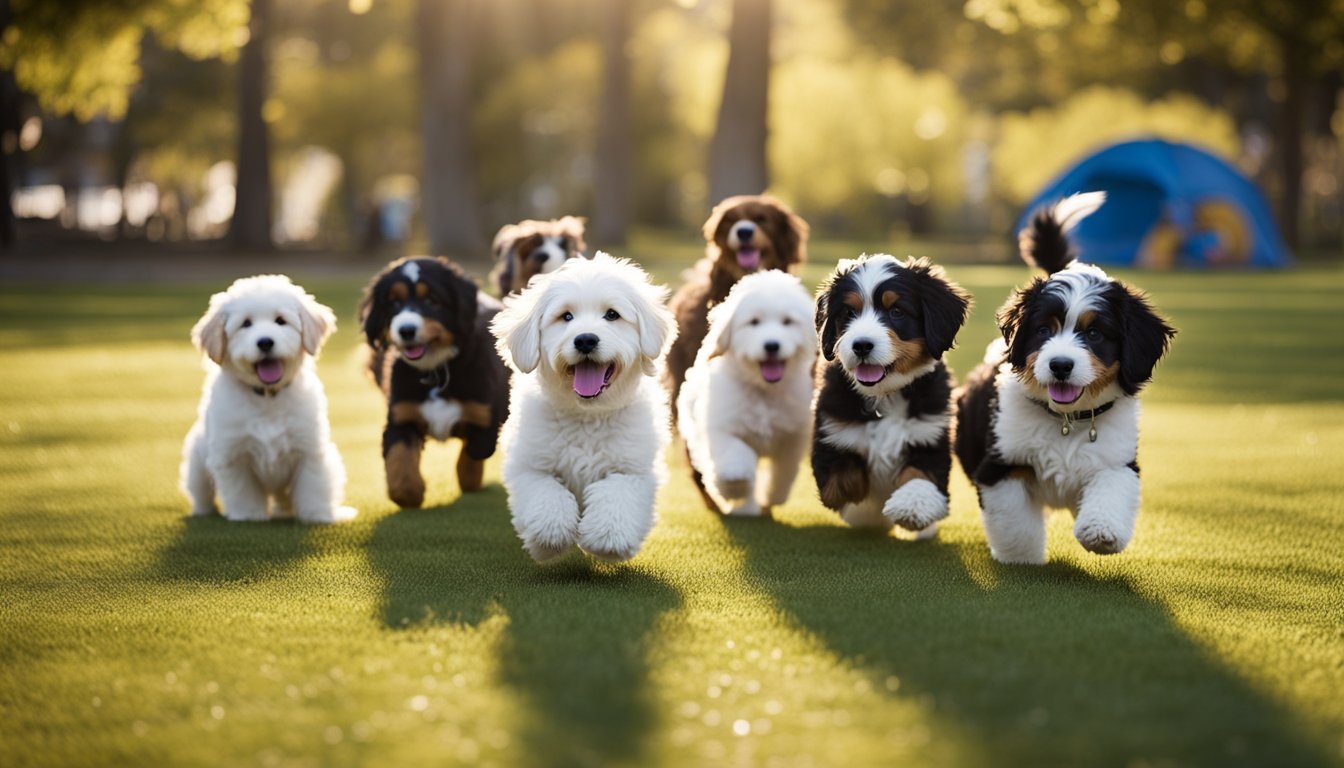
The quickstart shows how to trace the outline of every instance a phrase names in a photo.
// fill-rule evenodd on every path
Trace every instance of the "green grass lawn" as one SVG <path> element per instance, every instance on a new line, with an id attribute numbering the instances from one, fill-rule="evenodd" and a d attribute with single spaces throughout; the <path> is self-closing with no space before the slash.
<path id="1" fill-rule="evenodd" d="M 914 543 L 849 531 L 818 503 L 806 470 L 776 522 L 722 520 L 701 508 L 678 451 L 671 452 L 672 480 L 659 499 L 661 519 L 643 552 L 628 565 L 598 565 L 576 556 L 542 569 L 524 555 L 511 528 L 495 459 L 485 492 L 460 499 L 450 473 L 455 446 L 428 452 L 429 509 L 398 512 L 384 496 L 379 444 L 383 404 L 362 371 L 353 312 L 360 281 L 306 281 L 343 321 L 320 362 L 359 520 L 329 529 L 190 518 L 176 487 L 180 443 L 193 417 L 202 375 L 187 332 L 217 284 L 118 286 L 0 285 L 0 764 L 523 765 L 1344 765 L 1344 273 L 1338 267 L 1280 274 L 1135 274 L 1182 331 L 1145 398 L 1143 434 L 1144 508 L 1130 550 L 1106 559 L 1081 550 L 1063 513 L 1052 519 L 1048 566 L 1010 569 L 990 561 L 970 486 L 955 468 L 951 517 L 936 542 Z M 968 372 L 993 334 L 992 313 L 1026 268 L 950 266 L 978 303 L 951 363 Z M 644 247 L 648 263 L 667 281 L 695 251 Z M 813 285 L 844 248 L 820 245 L 805 276 Z"/>

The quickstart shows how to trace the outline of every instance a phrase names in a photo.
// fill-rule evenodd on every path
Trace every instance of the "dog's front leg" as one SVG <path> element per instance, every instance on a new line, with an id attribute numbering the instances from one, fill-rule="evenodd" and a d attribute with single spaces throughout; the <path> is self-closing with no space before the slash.
<path id="1" fill-rule="evenodd" d="M 264 488 L 248 466 L 243 462 L 237 462 L 232 464 L 211 466 L 211 474 L 215 480 L 218 494 L 224 508 L 224 516 L 230 521 L 261 522 L 268 520 L 267 509 L 267 494 Z"/>
<path id="2" fill-rule="evenodd" d="M 1013 469 L 1002 465 L 987 466 L 988 461 L 977 473 L 975 480 L 980 493 L 982 518 L 992 557 L 999 562 L 1014 564 L 1043 564 L 1046 559 L 1046 525 L 1042 503 L 1033 497 L 1029 484 L 1033 476 L 1024 468 Z"/>
<path id="3" fill-rule="evenodd" d="M 420 460 L 424 440 L 423 435 L 416 425 L 405 423 L 399 424 L 389 423 L 384 431 L 383 446 L 387 490 L 390 499 L 401 508 L 418 508 L 423 504 L 426 486 L 420 471 Z"/>
<path id="4" fill-rule="evenodd" d="M 937 534 L 937 523 L 948 516 L 948 497 L 946 493 L 951 460 L 947 431 L 943 431 L 940 439 L 925 445 L 914 445 L 909 448 L 905 466 L 897 478 L 896 487 L 883 507 L 883 515 L 894 524 L 919 534 L 919 538 L 929 538 Z"/>
<path id="5" fill-rule="evenodd" d="M 551 475 L 529 471 L 508 479 L 506 483 L 512 520 L 527 552 L 538 562 L 546 562 L 563 554 L 577 542 L 579 537 L 579 510 L 577 501 L 572 493 Z"/>
<path id="6" fill-rule="evenodd" d="M 1086 550 L 1099 554 L 1115 554 L 1124 550 L 1132 536 L 1140 502 L 1140 483 L 1137 471 L 1129 466 L 1099 472 L 1083 488 L 1074 527 L 1074 535 Z"/>
<path id="7" fill-rule="evenodd" d="M 340 506 L 345 482 L 344 467 L 334 445 L 327 445 L 322 454 L 305 456 L 297 468 L 291 494 L 293 510 L 298 520 L 305 523 L 330 523 L 353 519 L 357 513 L 352 507 Z"/>
<path id="8" fill-rule="evenodd" d="M 719 431 L 709 433 L 709 449 L 713 472 L 712 483 L 719 494 L 734 507 L 724 511 L 729 514 L 751 516 L 760 515 L 760 509 L 753 495 L 759 458 L 755 451 L 738 437 L 726 432 Z"/>
<path id="9" fill-rule="evenodd" d="M 791 434 L 780 438 L 775 449 L 769 457 L 768 478 L 760 484 L 765 491 L 760 495 L 759 502 L 765 510 L 784 503 L 788 498 L 801 464 L 802 457 L 806 450 L 808 442 L 807 435 Z"/>
<path id="10" fill-rule="evenodd" d="M 584 488 L 583 497 L 583 514 L 578 526 L 578 543 L 583 550 L 601 559 L 616 562 L 628 560 L 637 554 L 655 521 L 655 500 L 657 485 L 655 476 L 646 474 L 612 474 Z"/>

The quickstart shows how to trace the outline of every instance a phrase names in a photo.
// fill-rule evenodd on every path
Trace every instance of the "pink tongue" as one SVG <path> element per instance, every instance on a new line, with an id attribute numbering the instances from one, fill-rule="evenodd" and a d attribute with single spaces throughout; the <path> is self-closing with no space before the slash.
<path id="1" fill-rule="evenodd" d="M 573 389 L 582 397 L 589 398 L 597 396 L 602 390 L 606 381 L 607 367 L 601 364 L 589 361 L 585 361 L 576 365 L 573 381 Z"/>
<path id="2" fill-rule="evenodd" d="M 885 374 L 885 369 L 878 365 L 865 363 L 857 366 L 855 370 L 855 378 L 860 382 L 866 384 L 873 384 L 881 380 Z"/>
<path id="3" fill-rule="evenodd" d="M 761 374 L 765 381 L 772 383 L 777 382 L 784 376 L 785 364 L 783 360 L 777 359 L 767 359 L 760 363 Z"/>
<path id="4" fill-rule="evenodd" d="M 425 345 L 412 345 L 403 348 L 403 352 L 406 357 L 413 360 L 418 359 L 424 355 L 425 351 Z"/>
<path id="5" fill-rule="evenodd" d="M 738 250 L 736 258 L 740 268 L 753 270 L 759 267 L 760 261 L 760 251 L 752 248 Z"/>
<path id="6" fill-rule="evenodd" d="M 277 360 L 263 360 L 255 365 L 255 371 L 259 379 L 265 384 L 273 384 L 279 381 L 283 376 L 284 371 L 283 364 Z"/>
<path id="7" fill-rule="evenodd" d="M 1066 404 L 1076 401 L 1080 396 L 1081 392 L 1081 388 L 1073 385 L 1054 383 L 1047 386 L 1051 399 L 1057 403 Z"/>

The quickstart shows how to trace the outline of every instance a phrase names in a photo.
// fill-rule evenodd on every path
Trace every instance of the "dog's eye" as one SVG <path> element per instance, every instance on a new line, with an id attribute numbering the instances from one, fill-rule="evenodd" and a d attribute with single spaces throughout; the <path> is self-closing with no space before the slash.
<path id="1" fill-rule="evenodd" d="M 763 214 L 758 214 L 752 217 L 754 221 L 760 224 L 764 224 L 766 221 L 766 216 Z"/>
<path id="2" fill-rule="evenodd" d="M 788 317 L 784 317 L 781 322 L 783 326 L 788 326 L 792 324 L 792 318 Z"/>
<path id="3" fill-rule="evenodd" d="M 761 323 L 759 318 L 753 318 L 749 321 L 749 325 L 753 326 L 757 326 Z"/>
<path id="4" fill-rule="evenodd" d="M 1051 335 L 1051 328 L 1047 325 L 1041 325 L 1036 330 L 1036 334 L 1041 337 L 1046 337 Z"/>
<path id="5" fill-rule="evenodd" d="M 561 319 L 565 322 L 569 322 L 573 320 L 573 314 L 567 311 L 561 315 Z"/>
<path id="6" fill-rule="evenodd" d="M 252 321 L 249 319 L 245 319 L 241 324 L 241 328 L 250 328 L 252 325 Z"/>
<path id="7" fill-rule="evenodd" d="M 620 314 L 614 309 L 609 309 L 604 315 L 604 319 L 610 321 L 614 321 L 620 319 Z"/>
<path id="8" fill-rule="evenodd" d="M 1089 328 L 1085 333 L 1085 338 L 1091 342 L 1097 342 L 1103 339 L 1103 335 L 1097 328 Z"/>
<path id="9" fill-rule="evenodd" d="M 899 306 L 893 306 L 888 309 L 888 313 L 890 317 L 897 318 L 903 316 L 904 313 Z"/>
<path id="10" fill-rule="evenodd" d="M 275 324 L 281 326 L 286 325 L 286 319 L 282 316 L 277 316 L 275 320 Z"/>

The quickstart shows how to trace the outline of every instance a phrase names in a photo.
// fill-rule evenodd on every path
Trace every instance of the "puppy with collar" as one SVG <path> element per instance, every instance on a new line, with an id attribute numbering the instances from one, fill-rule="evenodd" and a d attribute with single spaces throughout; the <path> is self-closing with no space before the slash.
<path id="1" fill-rule="evenodd" d="M 815 322 L 825 363 L 815 407 L 812 465 L 820 499 L 851 526 L 886 528 L 896 525 L 926 539 L 937 534 L 937 522 L 948 515 L 947 489 L 951 460 L 949 432 L 952 377 L 941 356 L 952 346 L 969 310 L 970 297 L 939 268 L 922 259 L 909 258 L 903 261 L 881 254 L 843 261 L 822 286 L 816 301 Z"/>
<path id="2" fill-rule="evenodd" d="M 1020 237 L 1022 258 L 1048 273 L 1014 292 L 997 316 L 1004 341 L 991 344 L 984 363 L 972 373 L 957 399 L 958 421 L 955 453 L 977 489 L 991 555 L 1000 562 L 1040 564 L 1046 561 L 1046 507 L 1068 508 L 1075 517 L 1074 536 L 1086 550 L 1103 555 L 1122 552 L 1132 537 L 1141 498 L 1137 453 L 1140 392 L 1176 333 L 1139 292 L 1074 257 L 1068 235 L 1074 224 L 1103 204 L 1104 192 L 1075 195 L 1037 214 Z"/>
<path id="3" fill-rule="evenodd" d="M 726 300 L 709 311 L 710 329 L 680 392 L 678 426 L 686 446 L 694 480 L 710 509 L 733 515 L 770 516 L 772 507 L 786 501 L 811 437 L 811 405 L 816 354 L 816 336 L 811 326 L 812 298 L 796 276 L 772 270 L 746 276 L 733 287 Z M 757 486 L 758 463 L 769 460 L 768 480 Z"/>
<path id="4" fill-rule="evenodd" d="M 670 306 L 677 320 L 678 335 L 667 355 L 665 381 L 676 417 L 676 403 L 687 371 L 694 363 L 702 342 L 709 329 L 708 310 L 726 299 L 733 286 L 746 275 L 769 270 L 795 272 L 805 260 L 809 226 L 782 201 L 769 195 L 744 195 L 727 198 L 716 205 L 703 226 L 705 254 L 688 273 L 688 277 L 672 298 Z"/>
<path id="5" fill-rule="evenodd" d="M 664 306 L 666 289 L 651 284 L 646 273 L 633 263 L 598 252 L 593 259 L 573 259 L 508 301 L 492 325 L 499 351 L 515 371 L 511 384 L 510 416 L 503 433 L 505 453 L 503 473 L 513 523 L 526 551 L 539 563 L 557 558 L 575 546 L 600 559 L 620 562 L 635 557 L 656 520 L 655 496 L 667 476 L 661 454 L 670 440 L 666 393 L 658 382 L 659 363 L 676 332 L 672 315 Z"/>
<path id="6" fill-rule="evenodd" d="M 354 518 L 356 510 L 342 505 L 346 476 L 342 460 L 330 437 L 326 397 L 313 361 L 327 337 L 336 329 L 333 312 L 283 275 L 263 275 L 236 280 L 227 290 L 211 297 L 208 309 L 192 329 L 192 340 L 205 355 L 207 374 L 196 421 L 185 439 L 181 469 L 181 487 L 192 503 L 193 516 L 216 514 L 216 499 L 223 503 L 223 516 L 232 521 L 264 521 L 271 518 L 294 517 L 304 523 L 329 523 Z"/>
<path id="7" fill-rule="evenodd" d="M 552 272 L 568 259 L 583 256 L 587 248 L 584 238 L 586 221 L 581 217 L 565 216 L 559 219 L 544 220 L 527 220 L 503 226 L 495 236 L 492 249 L 496 264 L 489 281 L 496 286 L 501 297 L 521 291 L 535 275 Z"/>
<path id="8" fill-rule="evenodd" d="M 488 325 L 501 306 L 498 301 L 479 291 L 475 283 L 447 259 L 421 257 L 396 260 L 374 277 L 363 294 L 358 313 L 370 350 L 370 371 L 389 402 L 383 438 L 383 452 L 389 498 L 404 509 L 421 507 L 427 489 L 419 466 L 425 439 L 457 438 L 463 442 L 455 470 L 461 490 L 468 492 L 482 488 L 485 460 L 495 453 L 500 428 L 508 414 L 507 388 L 509 372 L 495 351 Z"/>

